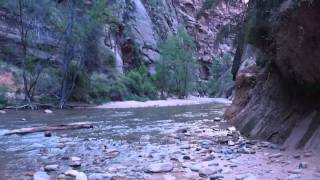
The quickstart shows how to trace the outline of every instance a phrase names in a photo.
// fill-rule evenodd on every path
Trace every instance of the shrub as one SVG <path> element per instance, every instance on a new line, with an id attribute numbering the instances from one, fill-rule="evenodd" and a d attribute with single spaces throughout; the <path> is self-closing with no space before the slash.
<path id="1" fill-rule="evenodd" d="M 0 109 L 4 108 L 7 104 L 8 103 L 6 98 L 5 95 L 5 94 L 7 91 L 8 90 L 6 86 L 0 85 Z"/>

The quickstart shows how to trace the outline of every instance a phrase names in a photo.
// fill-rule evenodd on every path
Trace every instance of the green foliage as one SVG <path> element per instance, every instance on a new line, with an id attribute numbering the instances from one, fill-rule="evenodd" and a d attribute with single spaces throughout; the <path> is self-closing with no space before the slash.
<path id="1" fill-rule="evenodd" d="M 212 75 L 208 82 L 208 88 L 207 88 L 209 96 L 214 97 L 218 96 L 222 96 L 222 92 L 224 92 L 228 90 L 228 88 L 231 88 L 233 84 L 232 76 L 230 70 L 230 69 L 232 62 L 232 55 L 229 53 L 225 53 L 220 56 L 216 57 L 213 59 L 213 63 L 210 69 Z"/>
<path id="2" fill-rule="evenodd" d="M 151 78 L 148 74 L 147 70 L 143 65 L 139 68 L 131 71 L 127 73 L 123 80 L 124 83 L 130 92 L 132 96 L 127 98 L 134 100 L 154 99 L 158 98 L 157 97 L 157 94 L 155 86 L 154 86 Z"/>
<path id="3" fill-rule="evenodd" d="M 8 88 L 6 86 L 0 85 L 0 109 L 4 108 L 7 104 L 8 103 L 6 98 L 5 95 L 5 94 L 8 90 Z"/>
<path id="4" fill-rule="evenodd" d="M 143 101 L 150 99 L 157 99 L 157 94 L 156 89 L 153 84 L 152 79 L 148 74 L 147 69 L 143 67 L 133 70 L 129 71 L 125 76 L 114 75 L 110 74 L 110 75 L 99 73 L 95 73 L 91 75 L 90 80 L 89 94 L 90 98 L 94 100 L 97 103 L 102 103 L 110 101 L 135 100 Z"/>
<path id="5" fill-rule="evenodd" d="M 182 98 L 187 97 L 189 93 L 193 91 L 194 83 L 196 78 L 195 75 L 196 66 L 195 53 L 195 48 L 193 40 L 187 32 L 183 28 L 179 28 L 177 34 L 169 37 L 160 47 L 160 52 L 161 56 L 160 61 L 156 69 L 157 71 L 156 80 L 158 88 L 162 94 L 165 92 L 174 94 Z"/>

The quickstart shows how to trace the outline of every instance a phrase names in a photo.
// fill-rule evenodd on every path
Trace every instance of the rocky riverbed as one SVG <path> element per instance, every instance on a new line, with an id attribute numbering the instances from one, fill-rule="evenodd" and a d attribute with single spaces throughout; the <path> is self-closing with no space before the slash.
<path id="1" fill-rule="evenodd" d="M 90 121 L 94 123 L 94 129 L 87 129 L 52 132 L 50 137 L 46 137 L 44 133 L 36 133 L 23 136 L 0 136 L 0 179 L 25 179 L 46 180 L 50 179 L 69 180 L 107 180 L 111 179 L 120 180 L 132 179 L 169 180 L 234 179 L 238 180 L 283 179 L 320 179 L 320 172 L 319 157 L 316 152 L 291 150 L 271 143 L 247 139 L 241 136 L 234 127 L 229 127 L 222 117 L 224 111 L 227 104 L 217 103 L 199 105 L 174 107 L 149 108 L 108 110 L 88 110 L 60 111 L 47 114 L 40 112 L 9 112 L 1 115 L 1 133 L 9 129 L 30 126 L 39 126 L 45 124 L 55 124 L 63 122 L 73 122 Z"/>

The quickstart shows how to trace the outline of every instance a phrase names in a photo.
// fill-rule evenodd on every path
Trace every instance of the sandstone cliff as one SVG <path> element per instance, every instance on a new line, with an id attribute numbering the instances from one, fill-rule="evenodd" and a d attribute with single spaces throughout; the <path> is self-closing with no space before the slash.
<path id="1" fill-rule="evenodd" d="M 241 130 L 242 133 L 250 137 L 266 139 L 274 142 L 282 144 L 287 147 L 319 149 L 320 134 L 318 104 L 319 106 L 319 75 L 320 67 L 318 59 L 320 58 L 320 30 L 319 32 L 320 25 L 319 21 L 320 1 L 305 1 L 297 2 L 286 0 L 287 1 L 271 2 L 267 2 L 251 1 L 251 6 L 258 10 L 254 17 L 249 17 L 247 21 L 252 23 L 247 30 L 250 37 L 244 45 L 242 51 L 242 58 L 234 60 L 234 69 L 238 69 L 236 77 L 236 93 L 234 102 L 227 112 L 226 117 Z M 256 18 L 253 24 L 250 18 Z M 243 65 L 238 66 L 240 60 Z"/>

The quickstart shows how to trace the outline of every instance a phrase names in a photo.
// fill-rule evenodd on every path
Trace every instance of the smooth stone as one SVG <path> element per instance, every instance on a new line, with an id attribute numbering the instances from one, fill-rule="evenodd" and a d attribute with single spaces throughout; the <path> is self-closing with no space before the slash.
<path id="1" fill-rule="evenodd" d="M 50 180 L 50 179 L 49 175 L 45 172 L 41 171 L 37 171 L 39 172 L 34 173 L 33 178 L 35 180 Z"/>
<path id="2" fill-rule="evenodd" d="M 59 176 L 58 174 L 57 180 L 66 180 L 66 176 L 64 174 L 60 174 Z"/>
<path id="3" fill-rule="evenodd" d="M 110 175 L 102 173 L 95 173 L 90 175 L 89 174 L 88 180 L 110 180 L 111 179 Z"/>
<path id="4" fill-rule="evenodd" d="M 229 147 L 230 146 L 234 146 L 235 144 L 236 143 L 230 140 L 228 142 Z"/>
<path id="5" fill-rule="evenodd" d="M 288 173 L 293 174 L 301 174 L 302 172 L 302 170 L 300 169 L 297 169 L 293 170 L 289 170 Z"/>
<path id="6" fill-rule="evenodd" d="M 290 176 L 289 174 L 288 180 L 293 180 L 302 178 L 301 177 L 301 175 L 295 174 L 291 174 Z"/>
<path id="7" fill-rule="evenodd" d="M 277 154 L 270 155 L 269 158 L 278 158 L 282 157 L 282 154 L 281 153 L 277 153 Z"/>
<path id="8" fill-rule="evenodd" d="M 304 152 L 304 157 L 312 157 L 312 153 L 310 152 L 306 152 L 305 154 Z"/>
<path id="9" fill-rule="evenodd" d="M 21 121 L 27 121 L 27 119 L 26 118 L 22 118 Z"/>
<path id="10" fill-rule="evenodd" d="M 0 114 L 6 114 L 7 112 L 3 110 L 0 110 Z"/>
<path id="11" fill-rule="evenodd" d="M 64 174 L 68 176 L 76 177 L 79 173 L 78 171 L 74 170 L 67 170 Z"/>
<path id="12" fill-rule="evenodd" d="M 215 121 L 219 122 L 220 120 L 221 122 L 221 118 L 219 117 L 215 117 L 214 120 Z"/>
<path id="13" fill-rule="evenodd" d="M 245 180 L 258 180 L 258 178 L 252 174 L 249 174 L 248 176 L 243 179 Z"/>
<path id="14" fill-rule="evenodd" d="M 71 161 L 69 165 L 69 166 L 74 167 L 80 167 L 81 166 L 81 162 L 79 161 Z"/>
<path id="15" fill-rule="evenodd" d="M 46 165 L 44 168 L 45 171 L 57 171 L 59 166 L 54 164 L 55 165 Z"/>
<path id="16" fill-rule="evenodd" d="M 146 171 L 150 173 L 159 173 L 170 172 L 172 171 L 174 167 L 172 163 L 155 163 L 157 164 L 152 164 L 148 166 Z"/>
<path id="17" fill-rule="evenodd" d="M 87 175 L 84 173 L 83 172 L 79 172 L 76 177 L 75 180 L 88 180 Z"/>
<path id="18" fill-rule="evenodd" d="M 52 114 L 54 112 L 52 110 L 46 109 L 45 108 L 44 113 L 48 114 Z"/>
<path id="19" fill-rule="evenodd" d="M 199 176 L 202 177 L 207 177 L 214 174 L 218 174 L 217 173 L 222 171 L 222 169 L 211 167 L 204 167 L 206 168 L 201 168 L 199 171 Z"/>
<path id="20" fill-rule="evenodd" d="M 69 158 L 71 159 L 69 160 L 74 161 L 81 161 L 81 158 L 79 157 L 74 156 Z"/>

